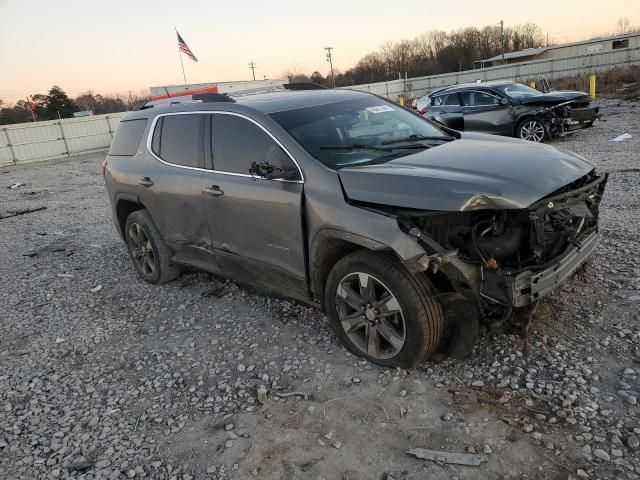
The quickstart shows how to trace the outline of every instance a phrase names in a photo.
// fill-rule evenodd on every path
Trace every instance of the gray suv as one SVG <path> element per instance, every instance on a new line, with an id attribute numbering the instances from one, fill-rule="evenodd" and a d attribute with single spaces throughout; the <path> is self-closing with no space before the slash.
<path id="1" fill-rule="evenodd" d="M 102 168 L 116 224 L 140 277 L 154 284 L 176 279 L 182 266 L 195 267 L 297 299 L 323 309 L 337 335 L 349 350 L 383 366 L 413 367 L 437 353 L 462 357 L 470 353 L 480 327 L 496 331 L 527 315 L 535 302 L 571 275 L 595 249 L 598 241 L 598 208 L 607 179 L 580 156 L 544 145 L 475 133 L 461 133 L 433 123 L 406 109 L 372 94 L 345 90 L 271 91 L 231 97 L 211 94 L 168 105 L 149 104 L 123 117 Z"/>

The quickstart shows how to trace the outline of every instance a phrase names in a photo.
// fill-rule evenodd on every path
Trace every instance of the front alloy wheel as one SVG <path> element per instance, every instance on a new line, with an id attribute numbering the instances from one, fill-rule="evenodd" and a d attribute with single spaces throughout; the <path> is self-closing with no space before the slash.
<path id="1" fill-rule="evenodd" d="M 403 348 L 406 335 L 406 328 L 402 310 L 398 301 L 388 288 L 379 280 L 373 276 L 363 272 L 355 272 L 346 276 L 341 280 L 336 293 L 335 300 L 338 317 L 344 331 L 356 347 L 363 353 L 375 359 L 387 359 L 395 357 Z"/>
<path id="2" fill-rule="evenodd" d="M 541 142 L 545 139 L 546 131 L 544 125 L 540 121 L 536 119 L 530 119 L 523 121 L 518 130 L 518 134 L 520 139 L 536 142 Z"/>
<path id="3" fill-rule="evenodd" d="M 387 253 L 369 251 L 362 249 L 346 255 L 334 265 L 326 280 L 324 302 L 329 322 L 338 337 L 350 352 L 386 367 L 411 368 L 425 361 L 435 350 L 440 340 L 443 326 L 443 317 L 440 304 L 433 295 L 433 290 L 427 277 L 423 274 L 415 275 L 408 270 L 393 256 Z"/>

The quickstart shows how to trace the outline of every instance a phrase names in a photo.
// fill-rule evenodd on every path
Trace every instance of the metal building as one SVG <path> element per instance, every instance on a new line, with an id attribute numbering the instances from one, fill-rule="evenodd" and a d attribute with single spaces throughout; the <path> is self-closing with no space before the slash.
<path id="1" fill-rule="evenodd" d="M 559 45 L 537 48 L 531 48 L 518 51 L 505 53 L 503 62 L 503 55 L 501 54 L 488 59 L 480 60 L 474 62 L 476 66 L 481 68 L 507 64 L 519 63 L 533 60 L 556 59 L 599 53 L 615 50 L 640 47 L 640 33 L 629 33 L 614 36 L 591 39 L 582 41 Z"/>

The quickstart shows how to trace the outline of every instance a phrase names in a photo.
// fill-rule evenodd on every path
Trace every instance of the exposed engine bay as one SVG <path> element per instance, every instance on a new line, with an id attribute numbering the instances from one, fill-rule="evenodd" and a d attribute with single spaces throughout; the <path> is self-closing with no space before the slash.
<path id="1" fill-rule="evenodd" d="M 469 289 L 478 301 L 480 317 L 490 328 L 497 328 L 518 309 L 526 307 L 550 290 L 543 286 L 549 271 L 575 269 L 579 260 L 571 258 L 572 265 L 563 266 L 562 259 L 571 251 L 580 251 L 584 241 L 595 247 L 597 240 L 599 208 L 607 178 L 592 171 L 574 182 L 549 195 L 525 209 L 483 210 L 464 212 L 402 211 L 399 220 L 407 229 L 411 224 L 420 231 L 419 236 L 426 248 L 436 251 L 435 258 L 442 259 L 432 270 L 443 269 L 444 274 L 453 277 L 446 265 L 453 258 L 469 267 L 468 272 L 479 272 L 478 276 L 466 273 L 468 282 L 454 281 L 459 293 L 469 295 L 465 288 Z"/>

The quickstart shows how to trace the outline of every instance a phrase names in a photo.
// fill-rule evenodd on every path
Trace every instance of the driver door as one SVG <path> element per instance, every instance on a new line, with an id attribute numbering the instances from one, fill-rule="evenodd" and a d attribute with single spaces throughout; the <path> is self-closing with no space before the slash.
<path id="1" fill-rule="evenodd" d="M 273 289 L 293 291 L 303 294 L 307 293 L 302 217 L 302 202 L 303 182 L 300 170 L 280 144 L 261 126 L 247 117 L 229 112 L 212 113 L 207 128 L 210 155 L 207 171 L 203 173 L 203 193 L 205 214 L 207 218 L 213 246 L 220 269 L 224 274 L 247 282 Z M 295 170 L 296 174 L 289 180 L 260 178 L 249 174 L 252 162 L 266 162 L 287 171 Z"/>
<path id="2" fill-rule="evenodd" d="M 503 104 L 499 96 L 488 92 L 476 90 L 468 90 L 459 93 L 462 103 L 462 109 L 464 120 L 465 129 L 469 131 L 505 135 L 511 135 L 513 130 L 513 110 L 510 103 Z"/>

